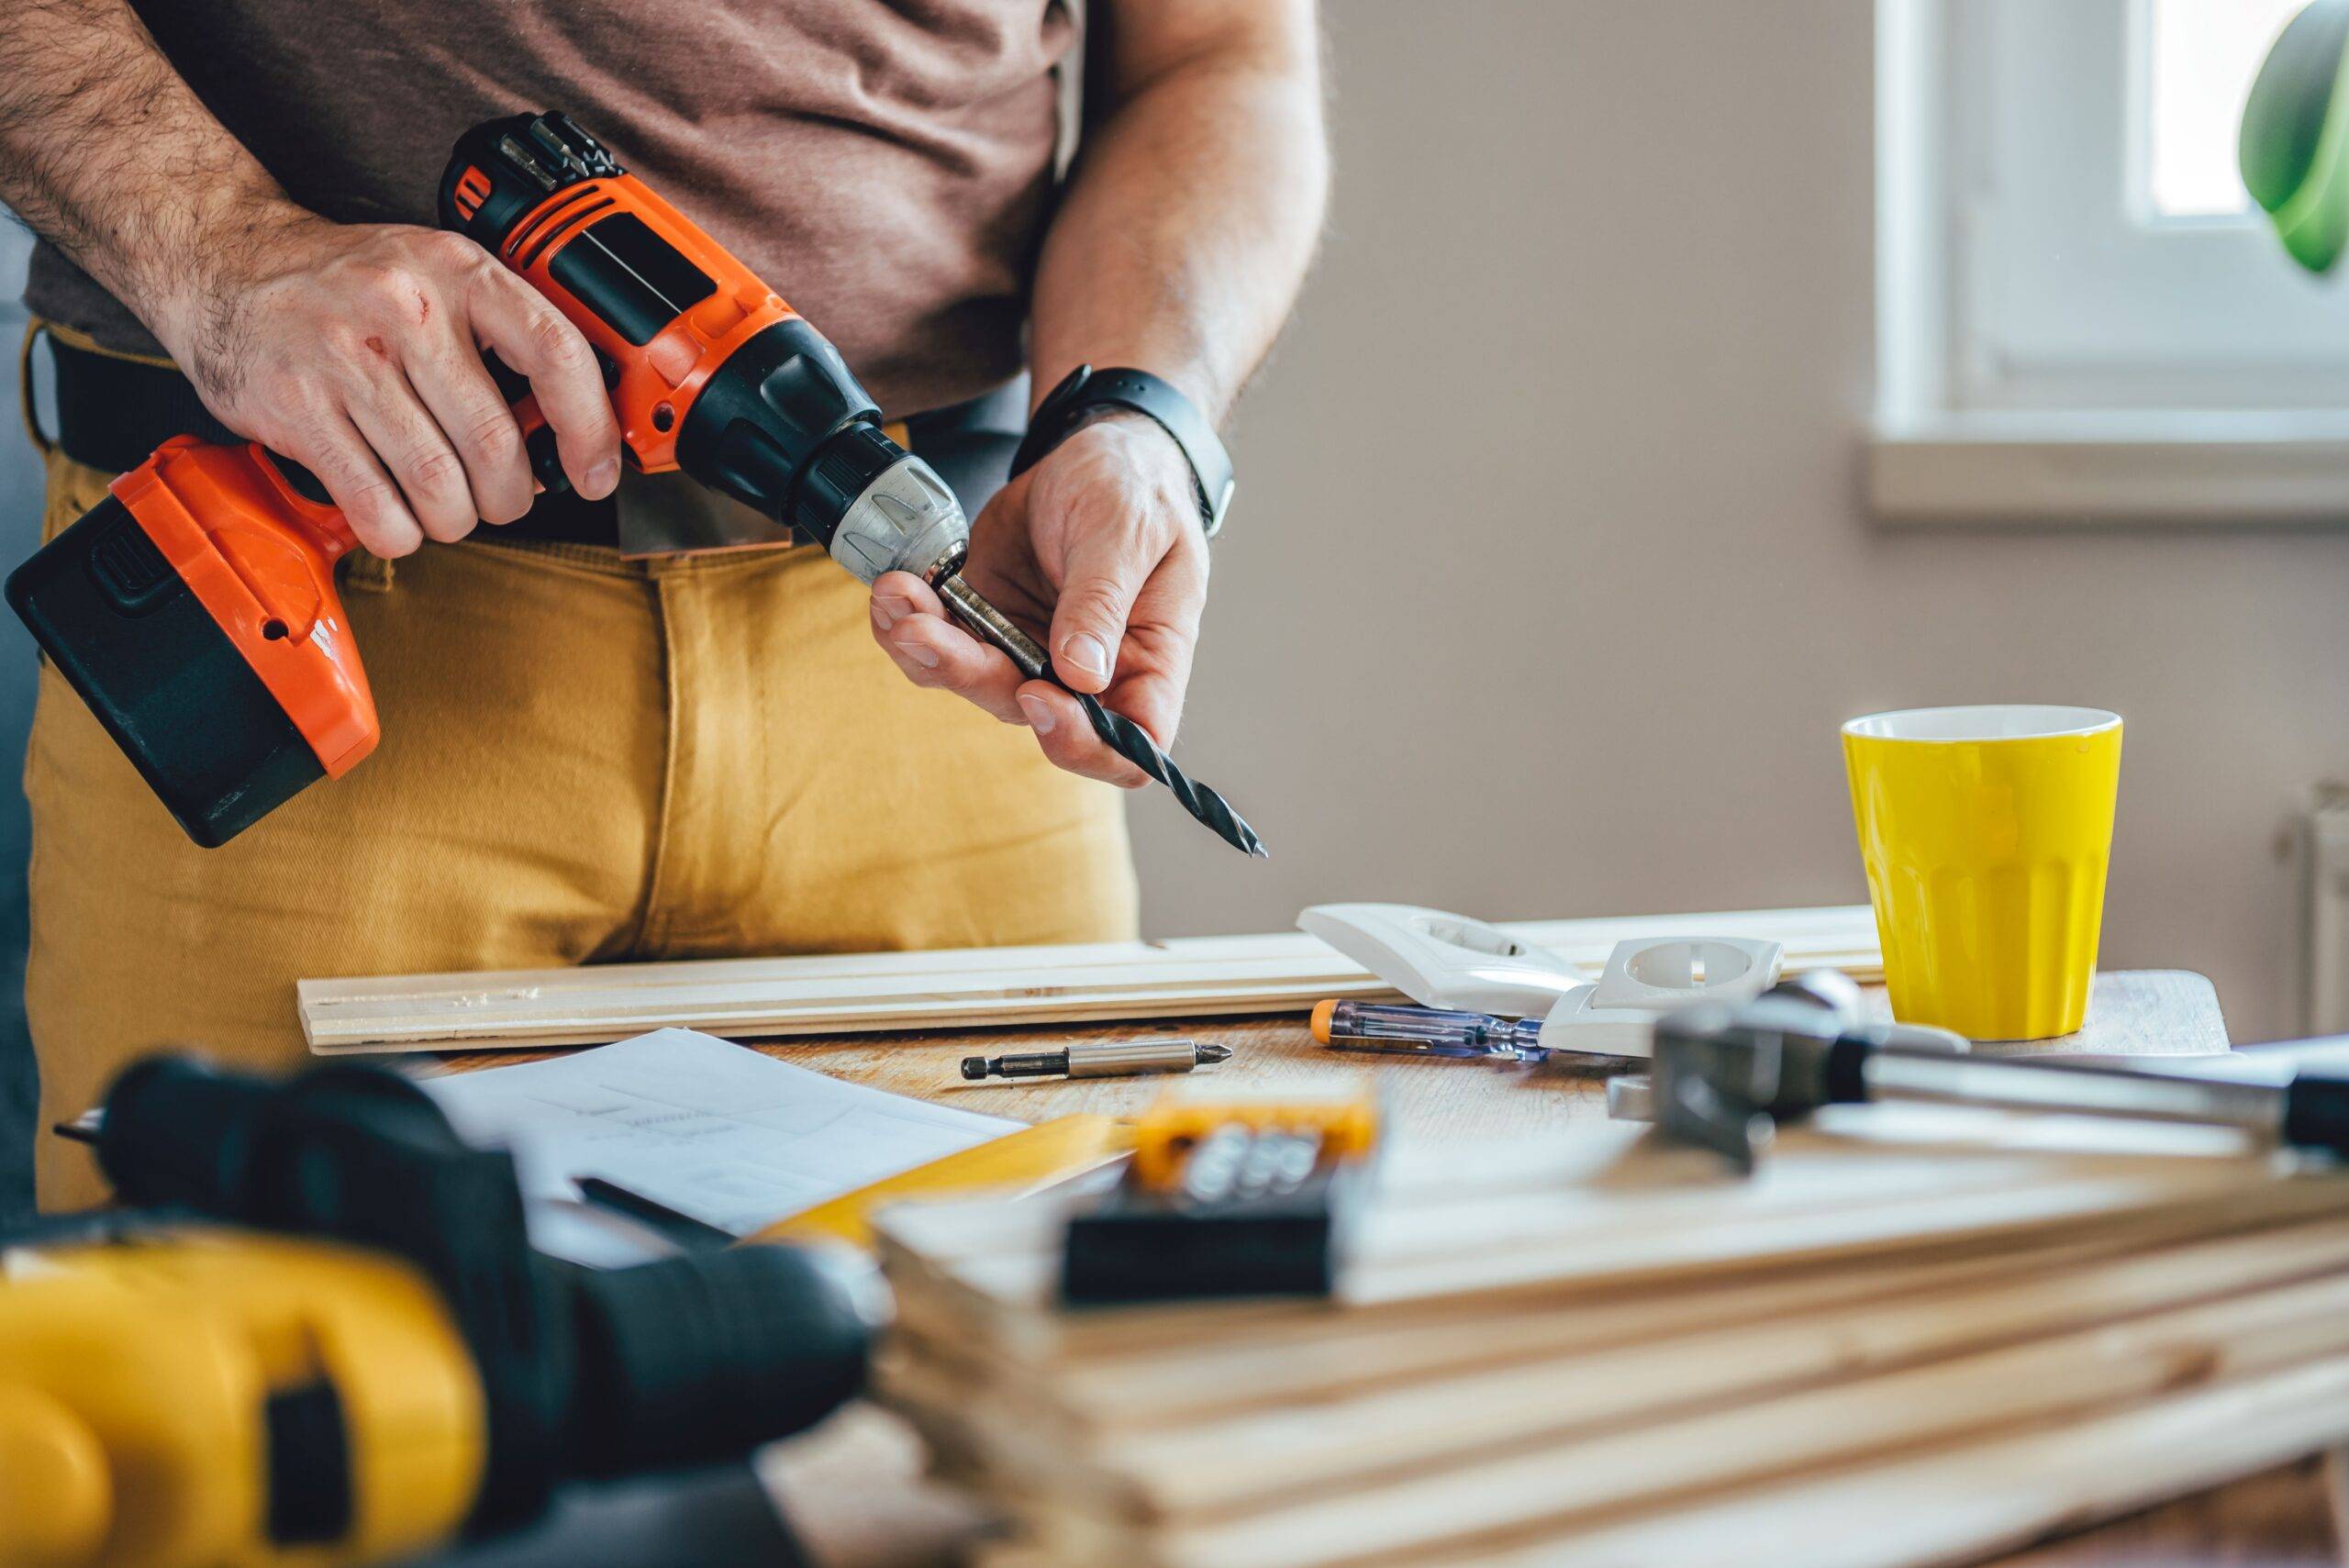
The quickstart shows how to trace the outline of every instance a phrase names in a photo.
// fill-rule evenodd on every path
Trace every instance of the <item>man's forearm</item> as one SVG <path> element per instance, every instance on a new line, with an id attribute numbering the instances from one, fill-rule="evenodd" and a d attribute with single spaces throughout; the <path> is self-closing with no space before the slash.
<path id="1" fill-rule="evenodd" d="M 217 419 L 305 466 L 323 483 L 361 543 L 381 556 L 403 555 L 424 540 L 462 539 L 480 520 L 512 521 L 530 507 L 533 478 L 520 430 L 479 354 L 485 346 L 530 381 L 575 490 L 593 500 L 609 494 L 619 474 L 618 431 L 588 342 L 545 298 L 464 238 L 399 223 L 336 225 L 301 207 L 203 106 L 123 0 L 0 0 L 0 196 L 147 323 Z"/>
<path id="2" fill-rule="evenodd" d="M 1077 362 L 1137 366 L 1168 378 L 1219 422 L 1268 350 L 1297 294 L 1320 227 L 1329 183 L 1316 39 L 1310 0 L 1246 0 L 1218 20 L 1215 6 L 1143 2 L 1096 8 L 1113 29 L 1108 82 L 1087 86 L 1109 96 L 1110 110 L 1087 134 L 1064 199 L 1049 232 L 1032 301 L 1033 395 L 1039 398 Z"/>
<path id="3" fill-rule="evenodd" d="M 7 0 L 0 6 L 0 199 L 137 313 L 171 346 L 170 325 L 199 309 L 206 249 L 229 224 L 250 232 L 257 216 L 273 207 L 296 212 L 279 185 L 195 97 L 124 0 Z"/>

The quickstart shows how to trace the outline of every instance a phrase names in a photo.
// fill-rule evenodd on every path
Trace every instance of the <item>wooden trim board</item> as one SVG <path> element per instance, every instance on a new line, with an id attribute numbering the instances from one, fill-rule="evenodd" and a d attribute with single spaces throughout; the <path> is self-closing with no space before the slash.
<path id="1" fill-rule="evenodd" d="M 1303 1011 L 1325 997 L 1393 998 L 1395 993 L 1311 936 L 1291 932 L 1144 942 L 675 962 L 509 972 L 300 980 L 298 1013 L 309 1049 L 320 1054 L 543 1047 L 606 1042 L 660 1027 L 688 1027 L 741 1038 Z M 1592 978 L 1620 940 L 1695 932 L 1777 940 L 1786 946 L 1787 969 L 1837 967 L 1864 981 L 1881 977 L 1881 956 L 1872 913 L 1865 905 L 1801 909 L 1539 921 L 1505 925 L 1514 937 L 1554 951 Z"/>

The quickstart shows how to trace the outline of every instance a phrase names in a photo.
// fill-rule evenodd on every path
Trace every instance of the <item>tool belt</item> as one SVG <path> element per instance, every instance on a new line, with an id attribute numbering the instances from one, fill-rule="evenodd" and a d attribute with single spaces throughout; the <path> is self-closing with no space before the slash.
<path id="1" fill-rule="evenodd" d="M 139 465 L 163 439 L 190 433 L 210 442 L 241 444 L 245 439 L 228 429 L 206 408 L 189 380 L 173 367 L 79 347 L 57 332 L 36 328 L 49 344 L 55 366 L 56 446 L 68 459 L 106 473 L 121 473 Z M 1027 422 L 1027 379 L 1023 375 L 972 400 L 911 417 L 890 431 L 904 446 L 922 455 L 955 492 L 967 515 L 974 516 L 1007 479 Z M 529 513 L 512 524 L 482 529 L 473 537 L 490 542 L 565 542 L 614 547 L 618 539 L 618 512 L 615 496 L 591 502 L 568 492 L 540 494 Z"/>

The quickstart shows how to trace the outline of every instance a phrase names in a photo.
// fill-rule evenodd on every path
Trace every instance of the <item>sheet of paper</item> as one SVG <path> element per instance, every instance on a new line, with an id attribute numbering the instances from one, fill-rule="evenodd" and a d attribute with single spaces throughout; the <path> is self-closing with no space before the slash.
<path id="1" fill-rule="evenodd" d="M 960 1111 L 837 1080 L 700 1032 L 670 1029 L 557 1060 L 429 1079 L 425 1085 L 468 1140 L 504 1145 L 515 1152 L 526 1194 L 541 1198 L 575 1196 L 575 1179 L 595 1174 L 705 1222 L 740 1234 L 885 1177 L 1017 1129 L 1019 1123 Z"/>

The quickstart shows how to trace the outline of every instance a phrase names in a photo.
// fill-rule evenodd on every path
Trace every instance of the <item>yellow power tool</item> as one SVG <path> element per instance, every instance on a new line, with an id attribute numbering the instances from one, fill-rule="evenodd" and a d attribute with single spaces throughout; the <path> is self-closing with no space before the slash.
<path id="1" fill-rule="evenodd" d="M 17 1255 L 0 1296 L 0 1562 L 21 1568 L 117 1563 L 158 1568 L 376 1561 L 427 1549 L 461 1530 L 481 1489 L 486 1449 L 484 1402 L 470 1349 L 429 1281 L 395 1259 L 332 1244 L 196 1228 Z"/>
<path id="2" fill-rule="evenodd" d="M 98 1151 L 122 1198 L 148 1210 L 106 1220 L 96 1237 L 0 1251 L 0 1564 L 7 1568 L 328 1568 L 383 1562 L 534 1521 L 562 1483 L 718 1462 L 810 1425 L 860 1389 L 883 1307 L 857 1266 L 824 1252 L 776 1246 L 696 1252 L 610 1271 L 578 1270 L 529 1250 L 510 1158 L 463 1145 L 415 1084 L 373 1068 L 333 1066 L 278 1086 L 165 1057 L 135 1066 L 109 1095 Z"/>

